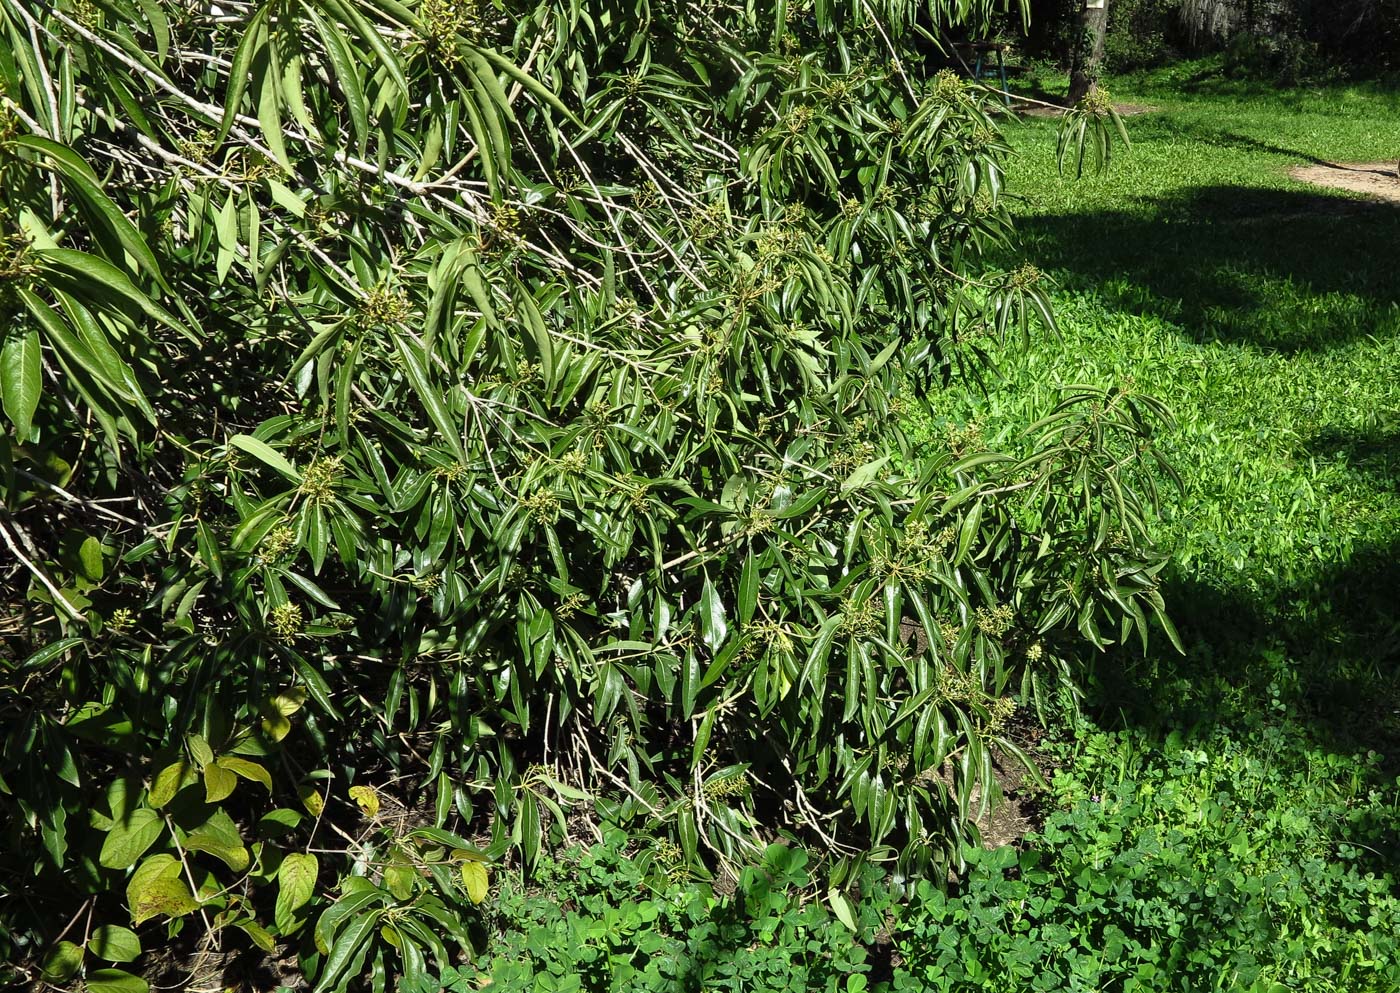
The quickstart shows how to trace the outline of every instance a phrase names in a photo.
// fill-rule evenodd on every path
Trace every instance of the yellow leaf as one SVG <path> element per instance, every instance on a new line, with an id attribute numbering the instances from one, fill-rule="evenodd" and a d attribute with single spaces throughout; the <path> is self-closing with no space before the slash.
<path id="1" fill-rule="evenodd" d="M 182 758 L 162 769 L 156 776 L 152 784 L 149 795 L 150 804 L 157 808 L 163 807 L 172 800 L 175 795 L 193 776 L 193 770 L 187 761 Z"/>
<path id="2" fill-rule="evenodd" d="M 294 687 L 272 698 L 271 702 L 271 709 L 285 717 L 290 717 L 301 709 L 307 697 L 306 689 L 300 687 Z"/>
<path id="3" fill-rule="evenodd" d="M 460 874 L 468 896 L 472 903 L 477 904 L 482 903 L 488 894 L 489 884 L 489 876 L 487 867 L 482 863 L 474 861 L 464 861 L 460 867 Z"/>
<path id="4" fill-rule="evenodd" d="M 180 917 L 199 907 L 181 876 L 181 865 L 174 857 L 167 854 L 158 854 L 143 861 L 132 874 L 127 887 L 127 896 L 133 919 L 136 925 L 157 916 Z"/>
<path id="5" fill-rule="evenodd" d="M 261 784 L 270 792 L 272 788 L 272 783 L 270 775 L 264 767 L 251 761 L 233 756 L 223 756 L 216 761 L 219 765 L 245 779 Z"/>
<path id="6" fill-rule="evenodd" d="M 209 743 L 201 734 L 189 734 L 186 739 L 189 750 L 196 763 L 201 769 L 214 759 L 214 754 Z"/>
<path id="7" fill-rule="evenodd" d="M 380 802 L 376 791 L 373 787 L 364 785 L 351 786 L 348 792 L 350 798 L 356 802 L 364 814 L 369 817 L 376 816 L 380 808 Z"/>
<path id="8" fill-rule="evenodd" d="M 273 742 L 279 742 L 285 738 L 291 729 L 291 724 L 287 717 L 273 709 L 262 720 L 261 725 L 264 732 Z"/>
<path id="9" fill-rule="evenodd" d="M 298 790 L 299 797 L 305 809 L 313 816 L 319 817 L 324 809 L 324 798 L 320 792 L 309 786 L 300 786 Z"/>
<path id="10" fill-rule="evenodd" d="M 237 777 L 232 771 L 225 768 L 216 760 L 205 766 L 203 774 L 207 803 L 217 803 L 227 798 L 236 789 Z"/>

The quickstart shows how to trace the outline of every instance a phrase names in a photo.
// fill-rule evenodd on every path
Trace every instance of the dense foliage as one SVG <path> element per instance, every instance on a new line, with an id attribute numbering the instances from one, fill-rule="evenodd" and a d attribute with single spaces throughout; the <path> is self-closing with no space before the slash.
<path id="1" fill-rule="evenodd" d="M 973 809 L 992 795 L 991 754 L 1018 699 L 1031 706 L 1069 672 L 1067 645 L 1122 641 L 1160 615 L 1159 556 L 1148 544 L 1154 404 L 1127 391 L 1072 387 L 1033 425 L 1023 456 L 998 456 L 967 432 L 917 450 L 900 432 L 903 412 L 982 370 L 983 345 L 1049 317 L 1036 269 L 984 262 L 1010 233 L 1002 192 L 1007 149 L 987 106 L 951 73 L 922 79 L 911 57 L 919 25 L 986 17 L 986 4 L 710 5 L 277 0 L 261 5 L 3 0 L 0 69 L 4 340 L 0 348 L 5 747 L 1 778 L 6 957 L 114 993 L 143 988 L 117 964 L 170 937 L 292 950 L 323 989 L 444 965 L 473 941 L 462 907 L 485 898 L 488 859 L 513 849 L 531 867 L 548 846 L 612 824 L 670 840 L 675 863 L 732 878 L 781 830 L 825 848 L 839 886 L 872 853 L 903 874 L 956 864 Z"/>

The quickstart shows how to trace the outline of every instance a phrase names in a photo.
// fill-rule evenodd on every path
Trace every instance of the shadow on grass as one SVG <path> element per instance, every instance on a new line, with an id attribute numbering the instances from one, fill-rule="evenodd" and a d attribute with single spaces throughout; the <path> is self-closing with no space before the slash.
<path id="1" fill-rule="evenodd" d="M 1343 796 L 1396 797 L 1400 760 L 1400 540 L 1360 551 L 1345 564 L 1321 569 L 1303 580 L 1272 591 L 1227 588 L 1179 574 L 1171 578 L 1164 592 L 1187 649 L 1183 656 L 1159 649 L 1145 657 L 1124 651 L 1104 661 L 1089 697 L 1089 709 L 1101 726 L 1136 727 L 1160 739 L 1174 733 L 1210 749 L 1218 731 L 1271 763 L 1277 755 L 1281 766 Z M 1367 812 L 1335 824 L 1336 840 L 1360 844 L 1368 870 L 1400 876 L 1400 827 L 1384 805 L 1363 805 Z"/>
<path id="2" fill-rule="evenodd" d="M 1144 200 L 1138 209 L 1026 217 L 1020 223 L 1028 254 L 1052 264 L 1069 289 L 1089 289 L 1120 310 L 1163 317 L 1195 340 L 1247 345 L 1287 353 L 1328 349 L 1370 335 L 1400 334 L 1400 284 L 1393 247 L 1400 242 L 1400 206 L 1295 190 L 1210 185 L 1180 195 Z"/>
<path id="3" fill-rule="evenodd" d="M 1319 433 L 1307 443 L 1306 448 L 1310 454 L 1344 462 L 1351 472 L 1367 479 L 1374 487 L 1391 489 L 1400 495 L 1400 406 L 1395 410 L 1381 415 L 1387 419 L 1380 426 L 1360 432 L 1329 430 Z M 1391 588 L 1396 606 L 1400 610 L 1400 583 Z"/>

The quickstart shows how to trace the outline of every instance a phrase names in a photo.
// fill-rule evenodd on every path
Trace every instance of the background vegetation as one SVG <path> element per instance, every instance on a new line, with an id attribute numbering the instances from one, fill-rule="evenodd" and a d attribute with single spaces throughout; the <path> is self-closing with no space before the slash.
<path id="1" fill-rule="evenodd" d="M 1395 70 L 1400 49 L 1400 7 L 1391 0 L 1346 0 L 1337 4 L 1308 0 L 1109 0 L 1104 69 L 1113 73 L 1137 71 L 1212 54 L 1225 54 L 1230 71 L 1240 76 L 1275 79 L 1288 85 L 1323 81 L 1349 75 L 1371 77 Z M 1027 56 L 1067 66 L 1078 32 L 1080 5 L 1064 0 L 1034 0 L 1030 27 L 1022 45 Z M 1009 22 L 1004 29 L 1009 40 L 1022 34 Z"/>
<path id="2" fill-rule="evenodd" d="M 287 3 L 227 11 L 113 4 L 44 7 L 5 0 L 3 175 L 6 185 L 0 460 L 5 610 L 0 934 L 11 979 L 115 993 L 179 984 L 551 989 L 1392 989 L 1396 985 L 1394 590 L 1396 314 L 1378 244 L 1394 244 L 1396 215 L 1301 191 L 1275 172 L 1300 158 L 1389 155 L 1391 96 L 1366 88 L 1279 95 L 1197 64 L 1123 83 L 1119 92 L 1166 108 L 1140 123 L 1124 173 L 1071 188 L 1054 177 L 1051 124 L 1009 124 L 954 75 L 918 72 L 929 32 L 979 27 L 995 9 L 949 2 L 931 22 L 896 2 L 855 8 Z M 1017 850 L 977 848 L 977 816 L 1018 758 L 1047 773 L 1043 823 Z M 1058 288 L 1010 247 L 1015 216 Z M 1164 584 L 1186 636 L 1162 617 Z"/>

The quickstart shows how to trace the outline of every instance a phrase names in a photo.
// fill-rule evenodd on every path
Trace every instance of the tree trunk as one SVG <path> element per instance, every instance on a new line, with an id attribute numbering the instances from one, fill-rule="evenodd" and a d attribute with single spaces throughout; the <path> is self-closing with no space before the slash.
<path id="1" fill-rule="evenodd" d="M 1079 30 L 1072 56 L 1068 101 L 1071 105 L 1076 104 L 1096 86 L 1103 58 L 1108 17 L 1108 0 L 1084 0 L 1085 6 L 1080 10 Z"/>

